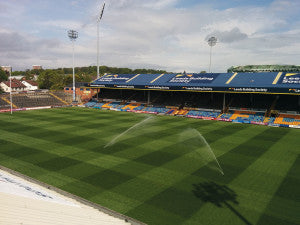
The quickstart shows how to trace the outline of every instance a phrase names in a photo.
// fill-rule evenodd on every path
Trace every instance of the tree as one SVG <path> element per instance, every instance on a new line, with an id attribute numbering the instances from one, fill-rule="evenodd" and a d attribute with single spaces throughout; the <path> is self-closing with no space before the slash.
<path id="1" fill-rule="evenodd" d="M 23 75 L 24 73 L 24 71 L 14 71 L 10 74 L 13 76 Z"/>
<path id="2" fill-rule="evenodd" d="M 25 79 L 28 80 L 33 80 L 34 79 L 34 75 L 29 71 L 25 73 Z"/>
<path id="3" fill-rule="evenodd" d="M 33 74 L 39 75 L 43 70 L 44 69 L 33 69 L 30 71 L 32 75 Z"/>
<path id="4" fill-rule="evenodd" d="M 64 80 L 64 75 L 60 73 L 54 72 L 51 76 L 50 81 L 52 85 L 51 85 L 50 89 L 54 90 L 58 90 L 63 89 L 65 85 Z"/>
<path id="5" fill-rule="evenodd" d="M 92 80 L 92 78 L 90 74 L 80 73 L 82 74 L 76 75 L 76 81 L 79 82 L 91 82 Z"/>
<path id="6" fill-rule="evenodd" d="M 4 71 L 1 69 L 0 70 L 0 82 L 8 80 L 8 74 Z"/>
<path id="7" fill-rule="evenodd" d="M 50 89 L 53 84 L 51 78 L 56 75 L 56 72 L 52 70 L 46 70 L 42 72 L 39 76 L 37 82 L 38 80 L 39 88 L 44 89 Z"/>
<path id="8" fill-rule="evenodd" d="M 71 75 L 66 75 L 64 78 L 64 84 L 67 85 L 74 83 L 73 82 L 73 76 Z M 76 75 L 75 78 L 76 80 Z"/>

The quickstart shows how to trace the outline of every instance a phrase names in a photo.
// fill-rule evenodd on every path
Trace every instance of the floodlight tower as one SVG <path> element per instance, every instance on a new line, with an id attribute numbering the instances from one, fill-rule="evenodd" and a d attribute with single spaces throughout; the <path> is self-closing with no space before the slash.
<path id="1" fill-rule="evenodd" d="M 74 43 L 75 41 L 78 37 L 78 32 L 74 30 L 69 30 L 68 32 L 68 36 L 72 42 L 73 54 L 73 58 L 72 56 L 73 62 L 73 102 L 76 102 L 76 98 L 75 85 L 75 75 L 74 60 Z"/>
<path id="2" fill-rule="evenodd" d="M 211 65 L 212 51 L 212 47 L 216 45 L 217 41 L 217 38 L 213 36 L 208 39 L 208 44 L 210 47 L 210 58 L 209 69 L 209 73 L 211 73 Z"/>
<path id="3" fill-rule="evenodd" d="M 102 18 L 105 6 L 105 2 L 104 1 L 102 8 L 102 9 L 97 20 L 97 80 L 100 76 L 99 71 L 99 25 Z"/>
<path id="4" fill-rule="evenodd" d="M 11 72 L 8 74 L 10 74 L 10 78 L 9 76 L 10 82 L 10 114 L 12 114 L 12 107 L 13 109 L 12 103 L 13 105 L 12 100 L 12 83 Z"/>

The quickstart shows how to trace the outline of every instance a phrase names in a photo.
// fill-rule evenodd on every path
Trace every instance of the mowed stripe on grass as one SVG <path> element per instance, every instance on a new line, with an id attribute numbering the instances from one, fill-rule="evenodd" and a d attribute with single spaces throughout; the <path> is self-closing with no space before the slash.
<path id="1" fill-rule="evenodd" d="M 109 148 L 103 148 L 106 144 L 121 133 L 149 116 L 147 115 L 89 109 L 67 108 L 14 113 L 14 115 L 0 114 L 0 163 L 3 165 L 112 209 L 150 224 L 221 224 L 225 221 L 231 224 L 261 224 L 265 221 L 275 224 L 296 224 L 299 203 L 286 194 L 285 189 L 297 194 L 298 177 L 289 175 L 291 167 L 294 175 L 299 171 L 299 167 L 295 167 L 295 162 L 300 150 L 298 138 L 299 130 L 220 122 L 171 117 L 155 116 L 146 123 L 130 131 Z M 219 173 L 215 162 L 206 163 L 203 159 L 203 151 L 207 151 L 207 147 L 198 136 L 190 132 L 191 128 L 200 132 L 210 145 L 224 170 L 224 176 Z M 289 213 L 276 213 L 282 207 L 290 208 Z M 284 205 L 278 204 L 280 198 Z"/>

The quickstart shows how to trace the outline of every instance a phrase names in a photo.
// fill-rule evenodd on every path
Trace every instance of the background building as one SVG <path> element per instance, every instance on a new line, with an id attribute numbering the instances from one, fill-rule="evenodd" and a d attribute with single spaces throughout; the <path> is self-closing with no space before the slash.
<path id="1" fill-rule="evenodd" d="M 30 91 L 35 90 L 39 89 L 38 88 L 38 83 L 34 81 L 30 80 L 24 80 L 20 82 L 22 82 L 22 85 L 23 83 L 26 87 L 26 90 Z"/>
<path id="2" fill-rule="evenodd" d="M 10 66 L 1 66 L 1 69 L 8 72 L 10 75 L 12 71 L 12 67 Z"/>
<path id="3" fill-rule="evenodd" d="M 93 96 L 99 92 L 99 89 L 91 89 L 89 85 L 89 83 L 85 82 L 76 82 L 75 85 L 76 92 L 76 96 L 80 98 L 83 101 L 89 101 Z M 67 93 L 73 93 L 73 84 L 70 84 L 65 87 L 64 88 L 64 92 Z"/>
<path id="4" fill-rule="evenodd" d="M 38 70 L 42 69 L 42 66 L 40 65 L 33 65 L 32 68 L 34 70 Z"/>
<path id="5" fill-rule="evenodd" d="M 5 91 L 3 92 L 10 92 L 12 88 L 12 91 L 26 91 L 26 87 L 21 81 L 14 79 L 13 78 L 10 85 L 10 81 L 4 81 L 0 83 L 0 87 Z"/>

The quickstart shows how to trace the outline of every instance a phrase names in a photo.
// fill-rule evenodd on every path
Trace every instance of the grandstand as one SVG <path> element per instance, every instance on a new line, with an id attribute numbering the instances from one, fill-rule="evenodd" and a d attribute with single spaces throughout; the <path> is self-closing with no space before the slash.
<path id="1" fill-rule="evenodd" d="M 13 92 L 12 95 L 12 105 L 14 109 L 19 109 L 37 107 L 41 107 L 48 106 L 53 107 L 70 105 L 72 100 L 72 95 L 68 93 L 61 92 L 55 91 L 57 92 L 41 91 L 31 91 L 27 92 Z M 7 94 L 1 94 L 0 97 L 0 110 L 6 110 L 10 108 L 10 98 L 9 94 L 5 93 Z"/>
<path id="2" fill-rule="evenodd" d="M 252 73 L 239 73 L 183 74 L 138 74 L 106 75 L 96 80 L 90 84 L 91 88 L 100 88 L 100 92 L 94 97 L 98 102 L 91 102 L 85 105 L 90 107 L 123 111 L 137 111 L 147 113 L 161 114 L 223 120 L 242 123 L 250 123 L 277 126 L 298 126 L 298 116 L 300 113 L 300 73 L 274 72 Z"/>

